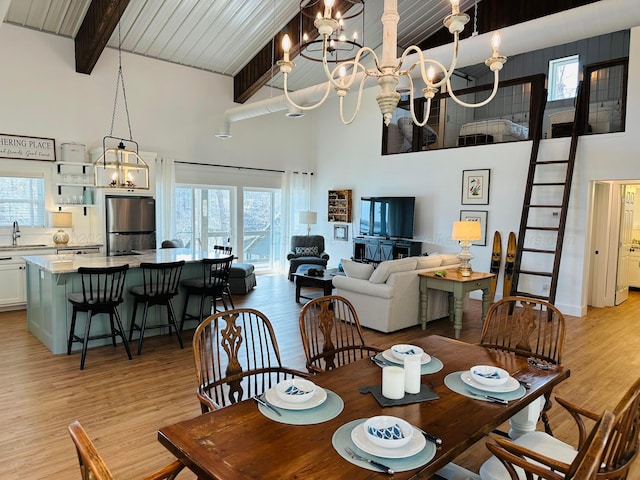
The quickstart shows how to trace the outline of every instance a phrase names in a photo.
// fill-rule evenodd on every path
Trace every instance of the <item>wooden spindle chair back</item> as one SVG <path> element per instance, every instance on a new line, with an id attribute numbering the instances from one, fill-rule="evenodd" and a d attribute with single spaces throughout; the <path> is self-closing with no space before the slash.
<path id="1" fill-rule="evenodd" d="M 307 377 L 306 373 L 283 367 L 273 327 L 265 314 L 254 309 L 240 308 L 216 313 L 203 321 L 195 331 L 193 339 L 193 350 L 198 388 L 197 395 L 201 403 L 203 413 L 226 406 L 265 392 L 282 380 L 298 376 Z"/>
<path id="2" fill-rule="evenodd" d="M 365 341 L 360 323 L 354 307 L 346 298 L 335 295 L 331 295 L 313 299 L 304 306 L 301 312 L 299 323 L 303 346 L 305 352 L 307 369 L 313 373 L 329 370 L 375 354 L 383 350 L 379 348 L 368 346 Z"/>
<path id="3" fill-rule="evenodd" d="M 565 320 L 561 312 L 554 306 L 546 301 L 517 296 L 515 297 L 506 297 L 493 304 L 488 311 L 481 336 L 480 344 L 486 347 L 534 358 L 557 365 L 561 365 L 565 338 Z"/>

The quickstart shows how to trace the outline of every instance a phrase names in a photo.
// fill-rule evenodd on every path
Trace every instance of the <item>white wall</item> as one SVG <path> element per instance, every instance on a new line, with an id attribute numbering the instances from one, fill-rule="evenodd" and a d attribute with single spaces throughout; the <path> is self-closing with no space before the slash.
<path id="1" fill-rule="evenodd" d="M 320 110 L 315 118 L 317 170 L 315 199 L 320 218 L 326 218 L 328 189 L 353 188 L 354 206 L 354 227 L 357 231 L 360 197 L 372 195 L 416 195 L 417 201 L 415 237 L 424 242 L 423 249 L 428 252 L 457 252 L 459 247 L 450 239 L 452 222 L 459 218 L 459 210 L 488 210 L 487 247 L 474 246 L 471 250 L 475 257 L 473 264 L 478 271 L 489 271 L 492 237 L 495 230 L 502 232 L 503 245 L 510 230 L 518 233 L 531 146 L 531 142 L 524 142 L 381 156 L 381 118 L 374 98 L 376 88 L 367 91 L 359 118 L 350 126 L 344 126 L 339 121 L 336 101 Z M 568 216 L 556 303 L 566 314 L 583 315 L 586 311 L 586 290 L 588 271 L 587 243 L 585 225 L 588 220 L 589 186 L 592 180 L 640 178 L 640 169 L 637 159 L 637 139 L 640 135 L 640 90 L 633 84 L 640 76 L 640 28 L 633 28 L 631 36 L 628 101 L 625 133 L 581 137 L 579 146 Z M 461 206 L 461 179 L 463 170 L 491 168 L 490 205 Z M 568 139 L 549 139 L 542 142 L 539 158 L 568 158 Z M 352 255 L 352 243 L 327 241 L 332 264 Z M 315 230 L 332 239 L 332 225 L 317 225 Z M 501 278 L 498 287 L 498 297 L 502 289 Z"/>
<path id="2" fill-rule="evenodd" d="M 161 156 L 189 162 L 250 166 L 282 170 L 308 168 L 311 161 L 307 146 L 312 143 L 310 125 L 312 115 L 299 119 L 288 119 L 282 114 L 242 122 L 234 127 L 235 138 L 222 142 L 214 136 L 226 110 L 234 105 L 231 78 L 123 52 L 122 63 L 133 139 L 138 142 L 141 151 L 154 152 Z M 74 44 L 72 40 L 3 23 L 0 32 L 0 58 L 4 59 L 0 74 L 0 133 L 55 138 L 58 151 L 62 142 L 75 142 L 85 144 L 87 148 L 102 147 L 102 138 L 110 133 L 117 76 L 118 60 L 117 50 L 105 49 L 91 75 L 75 73 Z M 53 164 L 45 162 L 26 162 L 0 159 L 0 172 L 33 168 L 44 171 L 48 189 L 52 188 Z M 74 208 L 74 239 L 98 241 L 97 232 L 92 232 L 89 219 L 75 214 L 79 209 Z M 118 137 L 129 138 L 122 92 L 120 88 L 113 135 Z M 9 238 L 10 229 L 0 229 L 0 244 Z M 272 93 L 266 88 L 260 95 L 268 96 Z M 53 199 L 46 207 L 54 211 Z M 31 234 L 23 229 L 23 236 Z"/>

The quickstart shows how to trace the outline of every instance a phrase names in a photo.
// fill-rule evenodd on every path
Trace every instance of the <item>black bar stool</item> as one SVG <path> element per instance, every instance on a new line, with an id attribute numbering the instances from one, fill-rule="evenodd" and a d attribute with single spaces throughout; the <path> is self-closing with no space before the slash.
<path id="1" fill-rule="evenodd" d="M 69 294 L 68 300 L 73 306 L 72 318 L 68 342 L 67 355 L 71 354 L 72 344 L 76 342 L 82 343 L 82 349 L 80 369 L 84 369 L 87 347 L 89 340 L 112 337 L 113 346 L 116 347 L 116 336 L 120 336 L 129 359 L 132 358 L 128 343 L 117 308 L 123 301 L 122 295 L 124 287 L 125 278 L 129 265 L 125 265 L 118 267 L 94 268 L 81 267 L 77 269 L 81 276 L 82 292 Z M 93 316 L 102 313 L 109 313 L 110 333 L 90 336 L 90 327 Z M 78 312 L 86 312 L 87 316 L 85 327 L 84 336 L 80 336 L 75 333 L 76 320 Z"/>
<path id="2" fill-rule="evenodd" d="M 230 285 L 228 281 L 224 289 L 223 294 L 229 301 L 232 309 L 235 309 L 230 288 Z M 215 253 L 216 252 L 232 255 L 232 247 L 228 246 L 223 246 L 215 245 L 213 248 Z"/>
<path id="3" fill-rule="evenodd" d="M 178 294 L 180 277 L 184 261 L 162 263 L 140 263 L 143 280 L 143 285 L 133 287 L 129 291 L 134 297 L 135 301 L 130 326 L 129 339 L 131 343 L 134 330 L 140 331 L 137 351 L 137 355 L 141 354 L 144 333 L 146 328 L 161 328 L 168 327 L 170 336 L 173 328 L 175 329 L 180 348 L 184 348 L 172 302 L 172 298 Z M 149 307 L 155 305 L 165 305 L 167 310 L 167 323 L 146 327 Z M 139 302 L 144 304 L 142 318 L 140 324 L 136 324 L 136 315 Z"/>
<path id="4" fill-rule="evenodd" d="M 202 268 L 202 277 L 182 281 L 181 284 L 186 290 L 186 294 L 180 328 L 182 331 L 185 320 L 198 320 L 198 325 L 205 317 L 205 299 L 211 298 L 211 302 L 209 312 L 206 316 L 219 311 L 217 308 L 217 300 L 221 301 L 226 311 L 228 308 L 225 299 L 224 292 L 228 285 L 231 264 L 234 256 L 230 255 L 228 257 L 218 258 L 206 258 L 201 260 Z M 197 314 L 188 314 L 188 308 L 189 302 L 191 295 L 200 297 L 199 310 Z"/>

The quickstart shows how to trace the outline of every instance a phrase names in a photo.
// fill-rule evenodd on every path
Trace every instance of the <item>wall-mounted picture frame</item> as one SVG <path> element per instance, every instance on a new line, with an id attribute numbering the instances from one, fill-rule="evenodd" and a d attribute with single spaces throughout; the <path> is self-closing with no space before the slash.
<path id="1" fill-rule="evenodd" d="M 0 158 L 48 161 L 56 161 L 56 156 L 55 139 L 51 138 L 31 137 L 8 134 L 0 134 Z"/>
<path id="2" fill-rule="evenodd" d="M 339 241 L 348 241 L 348 234 L 349 228 L 348 230 L 348 225 L 340 224 L 336 224 L 338 225 L 334 225 L 334 240 Z"/>
<path id="3" fill-rule="evenodd" d="M 462 187 L 462 196 L 461 203 L 464 205 L 489 205 L 490 172 L 489 168 L 480 170 L 463 170 Z"/>
<path id="4" fill-rule="evenodd" d="M 476 241 L 472 242 L 472 245 L 481 246 L 486 246 L 487 224 L 488 211 L 483 211 L 461 210 L 460 213 L 460 220 L 465 221 L 475 221 L 480 222 L 481 226 L 481 240 Z"/>

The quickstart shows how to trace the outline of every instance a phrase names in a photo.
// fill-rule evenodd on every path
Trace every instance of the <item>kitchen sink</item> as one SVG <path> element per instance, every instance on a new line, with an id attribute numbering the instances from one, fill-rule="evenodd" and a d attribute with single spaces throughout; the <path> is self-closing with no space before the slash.
<path id="1" fill-rule="evenodd" d="M 5 249 L 25 249 L 39 247 L 46 247 L 49 245 L 45 244 L 21 244 L 17 245 L 6 245 L 0 246 L 0 248 Z"/>

